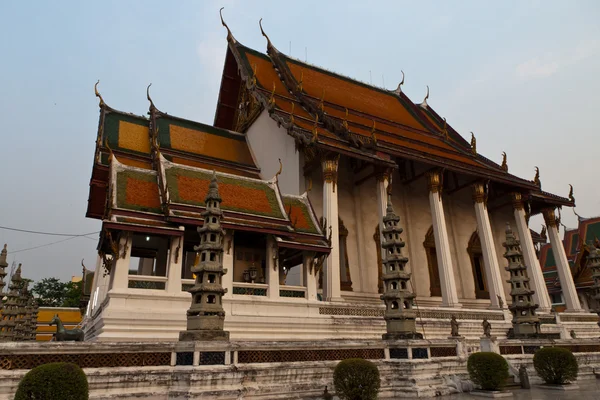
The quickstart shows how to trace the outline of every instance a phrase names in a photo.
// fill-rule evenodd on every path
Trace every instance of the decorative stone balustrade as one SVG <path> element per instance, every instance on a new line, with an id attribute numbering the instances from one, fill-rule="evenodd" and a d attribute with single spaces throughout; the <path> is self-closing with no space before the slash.
<path id="1" fill-rule="evenodd" d="M 133 289 L 144 289 L 161 290 L 165 290 L 168 279 L 167 277 L 154 276 L 134 275 L 128 275 L 128 288 Z"/>

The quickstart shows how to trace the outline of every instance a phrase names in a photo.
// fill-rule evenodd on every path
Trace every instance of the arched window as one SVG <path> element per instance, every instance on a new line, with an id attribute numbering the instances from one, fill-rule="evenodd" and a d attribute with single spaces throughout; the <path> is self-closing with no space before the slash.
<path id="1" fill-rule="evenodd" d="M 352 291 L 352 285 L 347 248 L 347 244 L 348 230 L 341 219 L 338 219 L 339 229 L 339 243 L 340 265 L 340 289 L 346 291 Z"/>
<path id="2" fill-rule="evenodd" d="M 430 227 L 426 235 L 425 240 L 423 243 L 426 252 L 428 267 L 430 282 L 430 296 L 441 296 L 441 288 L 438 265 L 437 258 L 435 241 L 433 231 L 433 227 Z"/>
<path id="3" fill-rule="evenodd" d="M 476 230 L 471 236 L 468 244 L 467 251 L 470 257 L 472 268 L 475 290 L 475 297 L 478 299 L 489 299 L 489 292 L 487 288 L 486 276 L 485 274 L 484 263 L 480 239 Z"/>

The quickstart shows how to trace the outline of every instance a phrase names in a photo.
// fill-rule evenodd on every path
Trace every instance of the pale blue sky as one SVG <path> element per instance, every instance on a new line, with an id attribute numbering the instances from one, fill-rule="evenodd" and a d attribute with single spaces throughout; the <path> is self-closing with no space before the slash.
<path id="1" fill-rule="evenodd" d="M 426 84 L 431 88 L 430 104 L 467 138 L 475 131 L 479 152 L 499 162 L 502 150 L 507 152 L 510 172 L 532 180 L 535 166 L 540 166 L 543 189 L 566 196 L 569 182 L 575 186 L 578 213 L 585 216 L 600 215 L 600 189 L 598 185 L 600 78 L 600 3 L 596 1 L 518 1 L 357 2 L 349 1 L 205 1 L 0 2 L 0 115 L 3 125 L 0 131 L 0 225 L 25 229 L 74 233 L 99 231 L 101 222 L 84 218 L 98 117 L 97 99 L 93 96 L 93 84 L 100 78 L 100 92 L 111 107 L 143 115 L 148 109 L 144 88 L 151 82 L 154 102 L 163 112 L 212 124 L 226 46 L 225 33 L 218 16 L 218 9 L 225 5 L 224 16 L 238 41 L 263 52 L 266 46 L 258 28 L 259 17 L 275 46 L 285 52 L 303 60 L 307 48 L 308 61 L 357 79 L 394 88 L 401 77 L 401 68 L 406 74 L 405 94 L 418 103 L 423 99 Z M 8 256 L 23 264 L 24 275 L 34 279 L 55 275 L 63 279 L 80 273 L 80 259 L 85 258 L 88 267 L 94 268 L 96 241 L 78 238 L 60 244 Z M 9 243 L 9 251 L 40 245 L 62 239 L 0 230 L 0 243 Z M 575 227 L 575 218 L 570 210 L 563 210 L 563 222 Z M 533 219 L 532 228 L 539 230 L 540 219 Z"/>

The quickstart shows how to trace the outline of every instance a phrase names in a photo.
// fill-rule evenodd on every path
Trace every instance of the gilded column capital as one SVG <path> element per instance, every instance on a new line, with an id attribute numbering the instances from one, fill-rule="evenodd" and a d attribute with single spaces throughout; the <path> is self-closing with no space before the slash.
<path id="1" fill-rule="evenodd" d="M 428 188 L 431 193 L 439 193 L 441 194 L 443 186 L 441 175 L 441 173 L 439 170 L 435 170 L 427 173 L 428 184 Z"/>
<path id="2" fill-rule="evenodd" d="M 392 172 L 391 168 L 379 167 L 375 167 L 375 177 L 377 182 L 383 182 L 387 180 L 389 183 Z"/>
<path id="3" fill-rule="evenodd" d="M 558 226 L 559 221 L 557 217 L 555 216 L 555 212 L 554 208 L 547 208 L 542 210 L 543 217 L 546 225 L 549 227 L 553 227 L 557 228 Z"/>
<path id="4" fill-rule="evenodd" d="M 335 156 L 324 157 L 321 161 L 322 166 L 323 178 L 324 182 L 328 182 L 330 183 L 337 184 L 338 173 L 339 159 L 339 154 Z"/>
<path id="5" fill-rule="evenodd" d="M 522 194 L 518 192 L 512 192 L 511 195 L 512 203 L 515 210 L 523 210 L 524 208 L 524 204 L 522 196 Z"/>
<path id="6" fill-rule="evenodd" d="M 473 186 L 473 201 L 476 203 L 487 203 L 487 196 L 485 191 L 485 187 L 483 183 L 475 183 Z"/>

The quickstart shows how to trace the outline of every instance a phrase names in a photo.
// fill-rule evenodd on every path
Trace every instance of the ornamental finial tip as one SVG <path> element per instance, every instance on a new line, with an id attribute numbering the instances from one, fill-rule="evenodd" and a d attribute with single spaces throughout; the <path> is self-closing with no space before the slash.
<path id="1" fill-rule="evenodd" d="M 152 84 L 151 82 L 147 87 L 147 99 L 150 103 L 150 110 L 155 109 L 157 109 L 156 108 L 150 96 L 149 90 Z"/>
<path id="2" fill-rule="evenodd" d="M 225 22 L 223 18 L 222 11 L 225 7 L 221 7 L 219 11 L 221 22 L 223 26 L 227 29 L 227 40 L 235 43 L 235 39 L 232 34 L 231 31 L 228 26 Z"/>
<path id="3" fill-rule="evenodd" d="M 273 46 L 268 36 L 265 32 L 262 26 L 262 16 L 259 21 L 259 25 L 260 27 L 261 33 L 267 40 L 268 49 L 273 48 Z"/>
<path id="4" fill-rule="evenodd" d="M 101 107 L 105 105 L 105 103 L 102 97 L 97 88 L 100 81 L 98 79 L 96 83 L 94 86 L 95 96 L 99 98 L 99 107 Z"/>
<path id="5" fill-rule="evenodd" d="M 402 69 L 401 71 L 402 75 L 402 79 L 400 83 L 398 85 L 395 91 L 394 92 L 398 95 L 400 95 L 402 92 L 402 88 L 401 88 L 405 81 L 405 75 Z"/>

